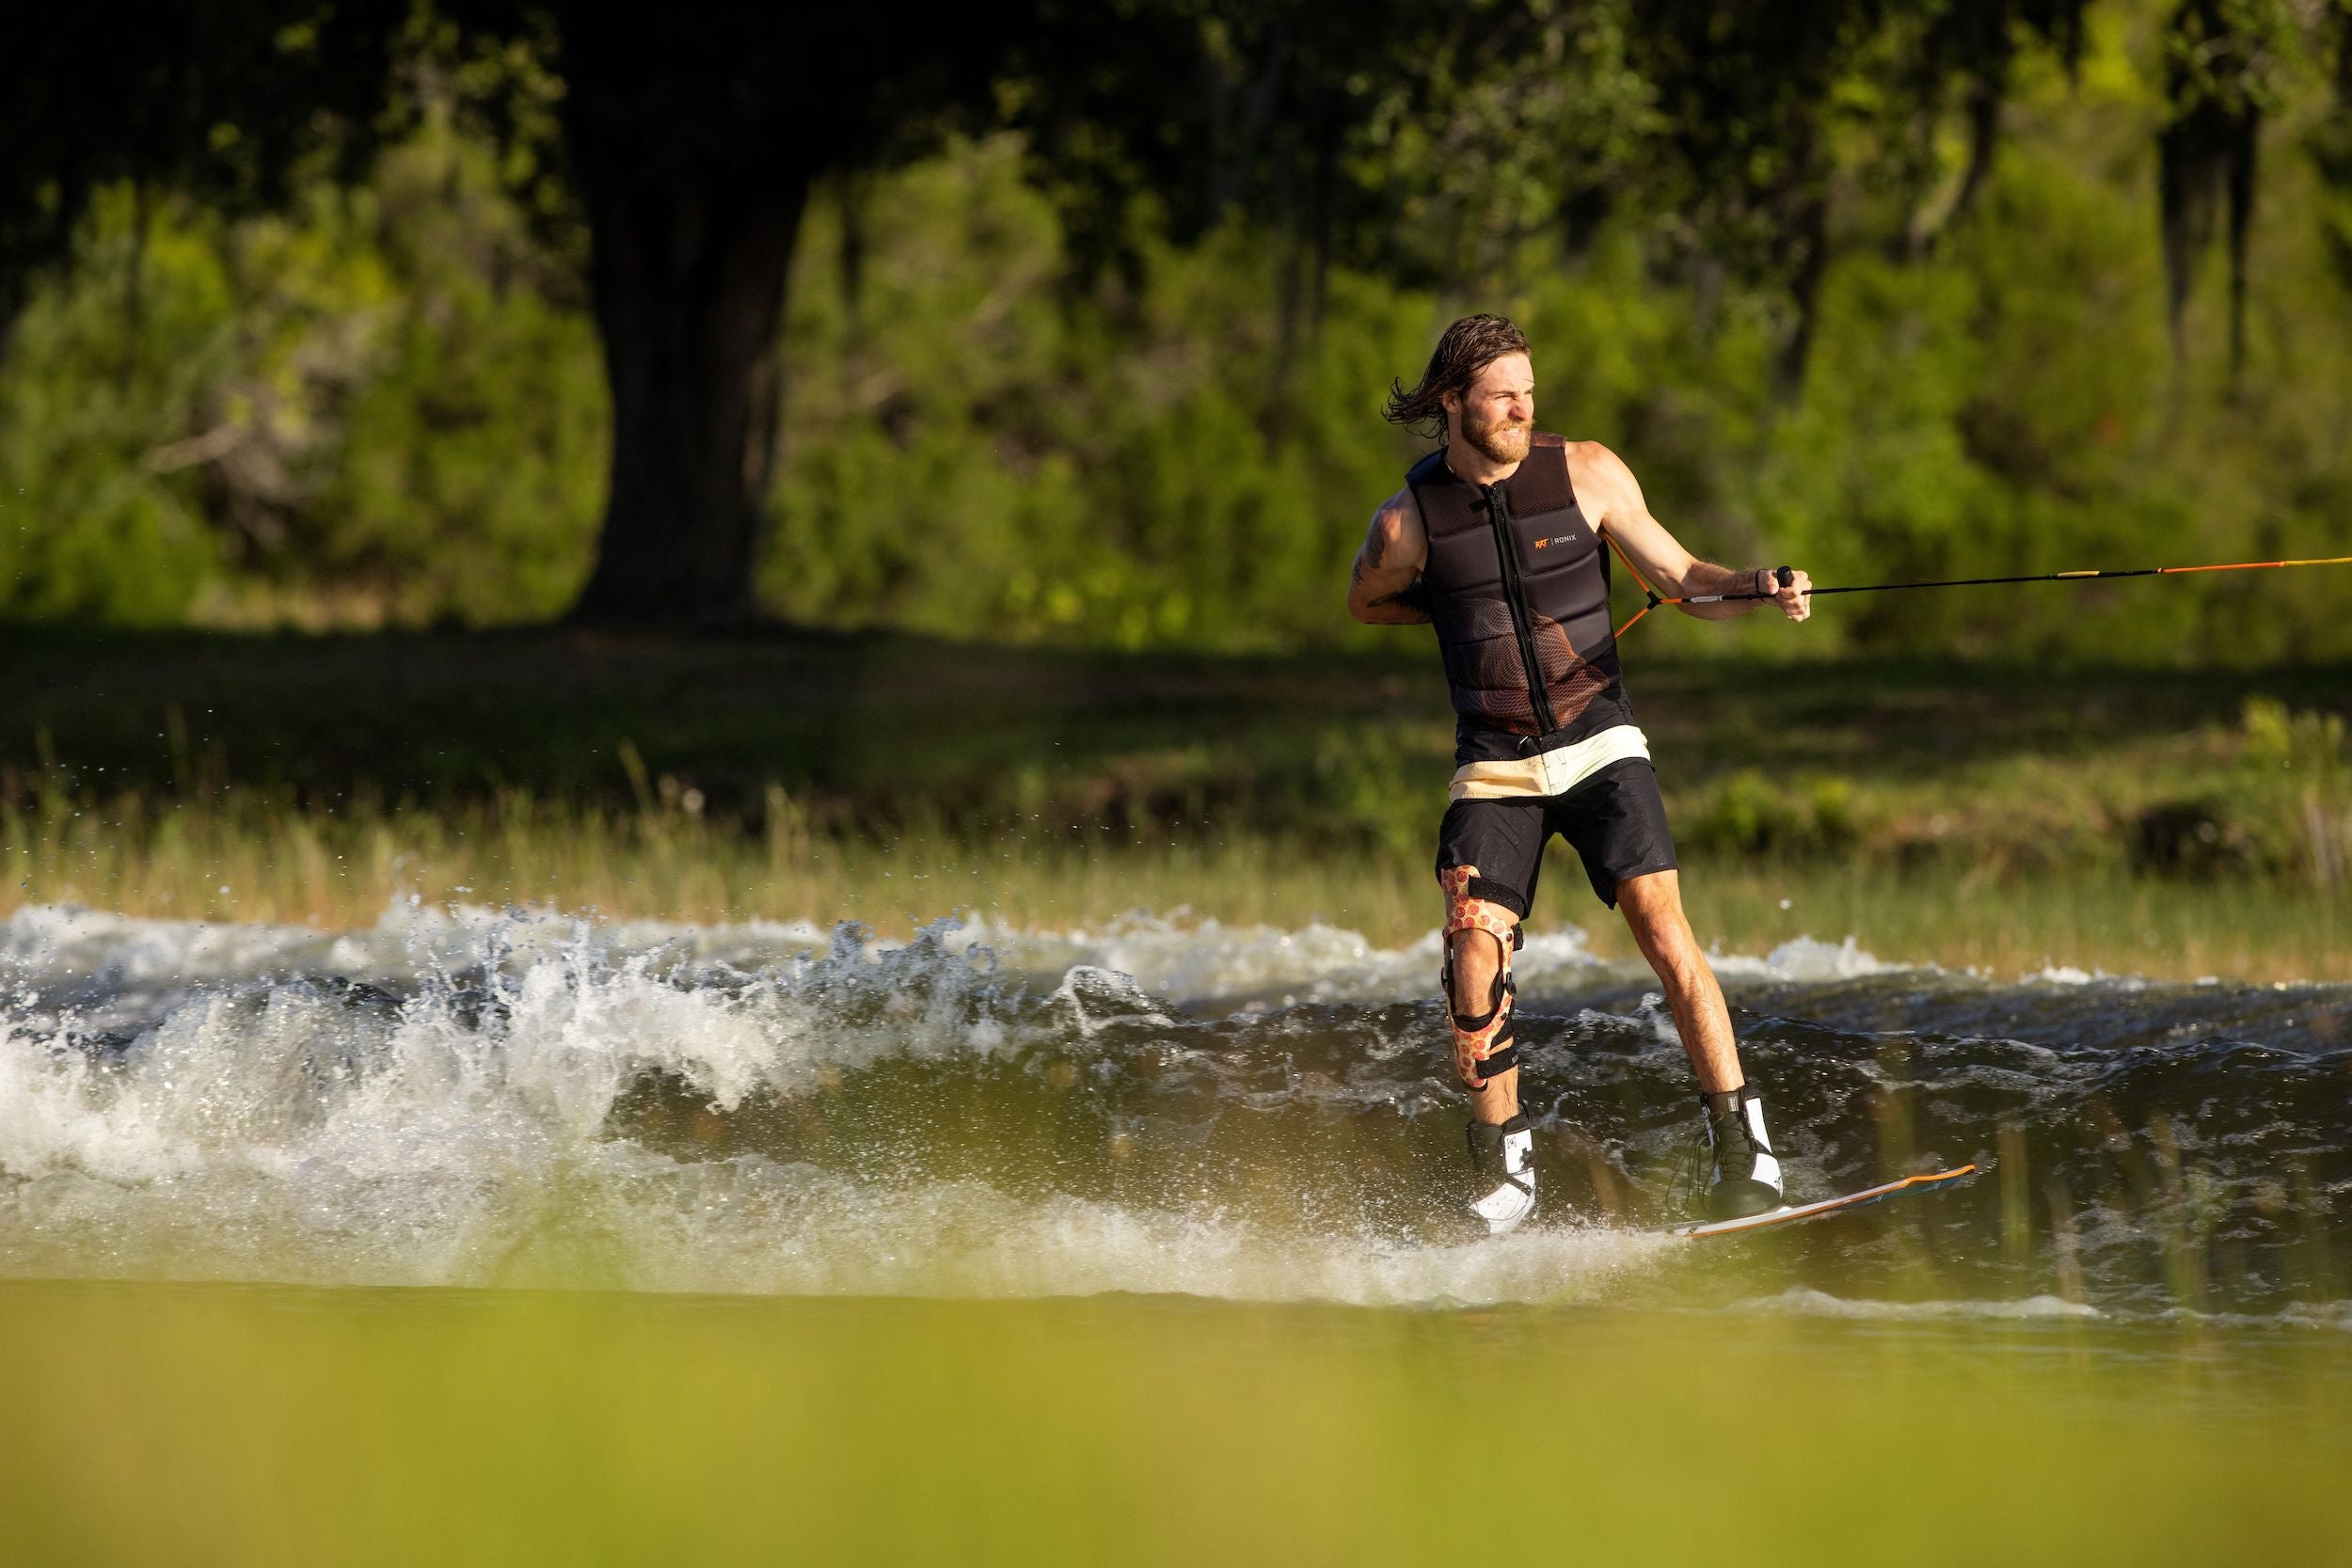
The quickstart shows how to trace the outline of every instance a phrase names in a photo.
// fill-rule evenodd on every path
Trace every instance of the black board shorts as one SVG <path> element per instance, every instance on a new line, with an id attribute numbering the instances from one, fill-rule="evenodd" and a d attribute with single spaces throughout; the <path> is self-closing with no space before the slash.
<path id="1" fill-rule="evenodd" d="M 1523 921 L 1530 913 L 1545 847 L 1553 833 L 1563 836 L 1581 857 L 1592 887 L 1604 905 L 1615 908 L 1617 886 L 1631 878 L 1678 867 L 1653 766 L 1646 758 L 1631 757 L 1615 761 L 1561 796 L 1454 800 L 1439 826 L 1437 873 L 1465 865 L 1477 868 L 1474 895 L 1510 907 Z"/>

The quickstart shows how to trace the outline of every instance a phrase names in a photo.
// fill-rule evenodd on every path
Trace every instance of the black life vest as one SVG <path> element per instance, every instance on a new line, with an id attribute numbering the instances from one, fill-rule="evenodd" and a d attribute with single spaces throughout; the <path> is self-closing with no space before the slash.
<path id="1" fill-rule="evenodd" d="M 1631 722 L 1609 615 L 1609 547 L 1581 514 L 1570 481 L 1564 436 L 1537 433 L 1519 468 L 1499 485 L 1481 487 L 1458 479 L 1436 451 L 1410 469 L 1406 481 L 1420 508 L 1429 545 L 1423 577 L 1457 720 L 1458 761 L 1506 760 L 1572 743 L 1614 725 Z"/>

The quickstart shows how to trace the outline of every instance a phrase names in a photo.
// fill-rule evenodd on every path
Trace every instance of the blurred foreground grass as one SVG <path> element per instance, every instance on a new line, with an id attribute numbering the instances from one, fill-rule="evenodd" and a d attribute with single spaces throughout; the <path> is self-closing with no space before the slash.
<path id="1" fill-rule="evenodd" d="M 2352 1506 L 2334 1481 L 2352 1457 L 2340 1334 L 1970 1322 L 1867 1323 L 1768 1316 L 1532 1309 L 1445 1313 L 1259 1307 L 1153 1298 L 950 1303 L 14 1283 L 0 1286 L 0 1490 L 13 1560 L 52 1564 L 845 1562 L 1427 1563 L 1496 1550 L 1575 1562 L 1937 1563 L 2328 1561 L 2352 1528 Z"/>
<path id="2" fill-rule="evenodd" d="M 1133 909 L 1293 927 L 1318 917 L 1397 943 L 1434 924 L 1428 856 L 1450 765 L 1451 724 L 1427 648 L 1278 659 L 1148 657 L 947 643 L 909 637 L 770 634 L 670 641 L 558 631 L 307 639 L 16 630 L 0 646 L 0 905 L 65 900 L 143 914 L 366 925 L 405 896 L 690 919 L 861 919 L 890 934 L 963 910 L 1025 926 L 1094 926 Z M 2018 973 L 2054 964 L 2184 977 L 2352 978 L 2352 761 L 2345 753 L 2346 671 L 2067 670 L 1996 661 L 1637 662 L 1629 676 L 1666 787 L 1701 938 L 1735 952 L 1851 935 L 1882 957 Z M 1570 861 L 1555 860 L 1534 925 L 1582 924 L 1604 953 L 1627 950 Z"/>

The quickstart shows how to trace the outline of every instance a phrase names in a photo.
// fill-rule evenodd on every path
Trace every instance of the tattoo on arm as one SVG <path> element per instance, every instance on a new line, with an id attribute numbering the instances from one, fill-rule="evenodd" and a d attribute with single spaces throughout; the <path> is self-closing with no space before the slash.
<path id="1" fill-rule="evenodd" d="M 1409 514 L 1386 505 L 1375 517 L 1351 569 L 1349 600 L 1357 619 L 1375 625 L 1410 625 L 1430 620 L 1428 592 L 1419 579 L 1418 567 L 1406 562 L 1403 551 L 1394 550 L 1400 531 L 1413 521 Z M 1374 596 L 1373 590 L 1378 583 L 1394 582 L 1399 577 L 1410 578 L 1395 591 Z M 1395 568 L 1388 566 L 1392 552 L 1398 557 Z"/>

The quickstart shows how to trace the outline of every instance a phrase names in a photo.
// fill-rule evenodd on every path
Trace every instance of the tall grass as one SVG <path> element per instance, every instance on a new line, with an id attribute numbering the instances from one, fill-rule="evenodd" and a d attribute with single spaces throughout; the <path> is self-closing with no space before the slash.
<path id="1" fill-rule="evenodd" d="M 1337 849 L 1278 835 L 1151 834 L 1035 823 L 986 836 L 918 820 L 890 839 L 814 825 L 780 789 L 771 791 L 759 827 L 705 814 L 690 793 L 656 790 L 636 809 L 537 800 L 520 792 L 434 809 L 307 808 L 268 791 L 226 790 L 187 800 L 130 791 L 97 800 L 47 790 L 26 802 L 0 802 L 0 911 L 33 903 L 79 903 L 143 916 L 299 923 L 328 929 L 370 926 L 397 899 L 501 905 L 709 923 L 749 920 L 862 921 L 891 936 L 950 914 L 974 913 L 1020 927 L 1092 927 L 1128 912 L 1294 927 L 1321 919 L 1392 945 L 1420 937 L 1439 914 L 1424 851 Z M 1727 952 L 1763 952 L 1796 937 L 1855 942 L 1884 958 L 2016 974 L 2060 966 L 2185 978 L 2216 974 L 2260 980 L 2352 978 L 2352 918 L 2342 885 L 2295 877 L 2165 878 L 2108 868 L 2026 873 L 1937 863 L 1909 872 L 1867 860 L 1778 863 L 1702 846 L 1684 852 L 1686 897 L 1702 942 Z M 1579 925 L 1605 956 L 1634 956 L 1621 926 L 1591 899 L 1575 860 L 1555 847 L 1533 924 L 1538 929 Z"/>

